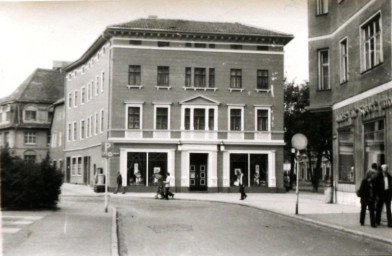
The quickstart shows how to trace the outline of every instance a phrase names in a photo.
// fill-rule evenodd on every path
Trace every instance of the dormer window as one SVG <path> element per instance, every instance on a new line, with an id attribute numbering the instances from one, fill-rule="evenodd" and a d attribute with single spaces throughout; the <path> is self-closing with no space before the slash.
<path id="1" fill-rule="evenodd" d="M 37 111 L 35 110 L 26 110 L 25 113 L 25 121 L 37 121 Z"/>

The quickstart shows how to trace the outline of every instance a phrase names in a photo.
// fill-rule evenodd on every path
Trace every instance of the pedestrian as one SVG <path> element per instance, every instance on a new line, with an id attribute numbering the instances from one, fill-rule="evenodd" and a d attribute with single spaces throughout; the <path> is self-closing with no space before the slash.
<path id="1" fill-rule="evenodd" d="M 363 226 L 365 222 L 366 210 L 368 207 L 370 218 L 370 222 L 372 227 L 376 228 L 375 215 L 375 177 L 371 172 L 367 172 L 366 176 L 362 181 L 360 187 L 357 192 L 357 196 L 361 198 L 360 224 Z"/>
<path id="2" fill-rule="evenodd" d="M 290 178 L 289 173 L 285 172 L 284 173 L 284 185 L 286 189 L 286 191 L 287 193 L 290 189 Z"/>
<path id="3" fill-rule="evenodd" d="M 381 165 L 381 172 L 377 175 L 376 182 L 376 196 L 377 200 L 376 209 L 376 224 L 380 226 L 381 220 L 381 216 L 384 203 L 386 207 L 386 211 L 388 227 L 392 227 L 391 209 L 392 189 L 392 177 L 388 172 L 388 167 L 386 164 L 382 164 L 384 165 Z"/>
<path id="4" fill-rule="evenodd" d="M 239 187 L 239 191 L 241 195 L 240 201 L 241 200 L 247 199 L 246 198 L 247 196 L 245 192 L 245 185 L 243 183 L 243 174 L 241 170 L 239 170 L 238 173 Z"/>
<path id="5" fill-rule="evenodd" d="M 173 199 L 174 198 L 174 194 L 170 191 L 170 183 L 171 177 L 170 179 L 170 174 L 171 173 L 167 172 L 166 177 L 164 183 L 164 188 L 165 194 L 164 192 L 164 197 L 167 201 L 169 198 L 170 195 Z"/>
<path id="6" fill-rule="evenodd" d="M 164 197 L 164 190 L 163 185 L 164 187 L 163 180 L 163 176 L 159 173 L 154 173 L 152 177 L 155 181 L 156 180 L 157 187 L 157 191 L 156 194 L 155 199 L 159 199 L 159 198 L 163 199 Z"/>
<path id="7" fill-rule="evenodd" d="M 123 186 L 122 185 L 122 177 L 120 172 L 118 170 L 117 181 L 117 187 L 114 193 L 115 194 L 116 194 L 120 191 L 118 190 L 122 190 L 122 194 L 125 194 L 125 190 Z"/>

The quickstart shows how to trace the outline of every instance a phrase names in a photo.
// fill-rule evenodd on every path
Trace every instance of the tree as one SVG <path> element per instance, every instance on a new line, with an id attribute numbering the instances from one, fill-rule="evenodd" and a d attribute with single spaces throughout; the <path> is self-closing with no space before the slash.
<path id="1" fill-rule="evenodd" d="M 291 159 L 291 180 L 293 180 L 294 157 L 291 153 L 291 139 L 294 134 L 299 133 L 303 133 L 308 139 L 308 146 L 306 150 L 306 154 L 309 160 L 316 158 L 316 166 L 314 167 L 312 172 L 309 165 L 309 172 L 311 175 L 312 184 L 314 192 L 318 190 L 319 182 L 321 175 L 321 164 L 324 157 L 330 161 L 331 161 L 332 143 L 332 112 L 311 112 L 307 110 L 309 103 L 309 86 L 307 83 L 296 86 L 294 83 L 285 83 L 284 105 L 285 139 L 286 144 L 285 149 L 285 155 Z"/>
<path id="2" fill-rule="evenodd" d="M 59 198 L 61 192 L 60 188 L 63 181 L 63 176 L 61 172 L 49 163 L 49 159 L 48 157 L 40 163 L 33 163 L 24 161 L 17 157 L 11 156 L 8 149 L 2 149 L 0 155 L 1 177 L 1 204 L 3 209 L 51 209 L 56 208 Z"/>

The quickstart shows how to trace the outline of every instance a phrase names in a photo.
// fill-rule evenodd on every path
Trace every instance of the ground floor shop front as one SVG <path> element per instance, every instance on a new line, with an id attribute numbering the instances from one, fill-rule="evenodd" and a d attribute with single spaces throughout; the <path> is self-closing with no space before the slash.
<path id="1" fill-rule="evenodd" d="M 392 88 L 381 91 L 376 88 L 335 105 L 333 112 L 334 119 L 333 126 L 333 132 L 334 170 L 338 170 L 334 174 L 336 197 L 337 203 L 359 205 L 359 199 L 355 193 L 366 173 L 371 167 L 372 163 L 380 164 L 387 164 L 391 169 L 392 165 L 392 160 L 391 155 L 392 151 Z"/>
<path id="2" fill-rule="evenodd" d="M 163 144 L 150 145 L 146 144 L 114 144 L 114 151 L 119 152 L 118 157 L 113 157 L 108 160 L 110 176 L 109 187 L 114 188 L 116 184 L 116 178 L 118 171 L 121 173 L 123 186 L 125 186 L 127 191 L 156 191 L 157 181 L 154 177 L 155 172 L 164 176 L 170 172 L 170 185 L 174 191 L 183 192 L 238 192 L 238 186 L 234 186 L 237 178 L 236 174 L 240 171 L 244 174 L 243 181 L 249 192 L 275 192 L 283 191 L 283 147 L 237 146 L 228 146 L 201 144 L 167 145 Z"/>

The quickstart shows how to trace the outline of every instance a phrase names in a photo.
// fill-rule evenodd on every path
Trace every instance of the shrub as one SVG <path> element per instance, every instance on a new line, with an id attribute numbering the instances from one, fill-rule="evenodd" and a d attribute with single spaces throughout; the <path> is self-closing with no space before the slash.
<path id="1" fill-rule="evenodd" d="M 60 188 L 63 181 L 63 177 L 62 173 L 49 163 L 49 159 L 48 157 L 40 163 L 36 163 L 26 162 L 17 157 L 12 157 L 7 149 L 3 149 L 0 156 L 1 160 L 0 164 L 1 168 L 1 205 L 3 209 L 51 209 L 56 208 L 59 198 L 61 192 Z"/>

